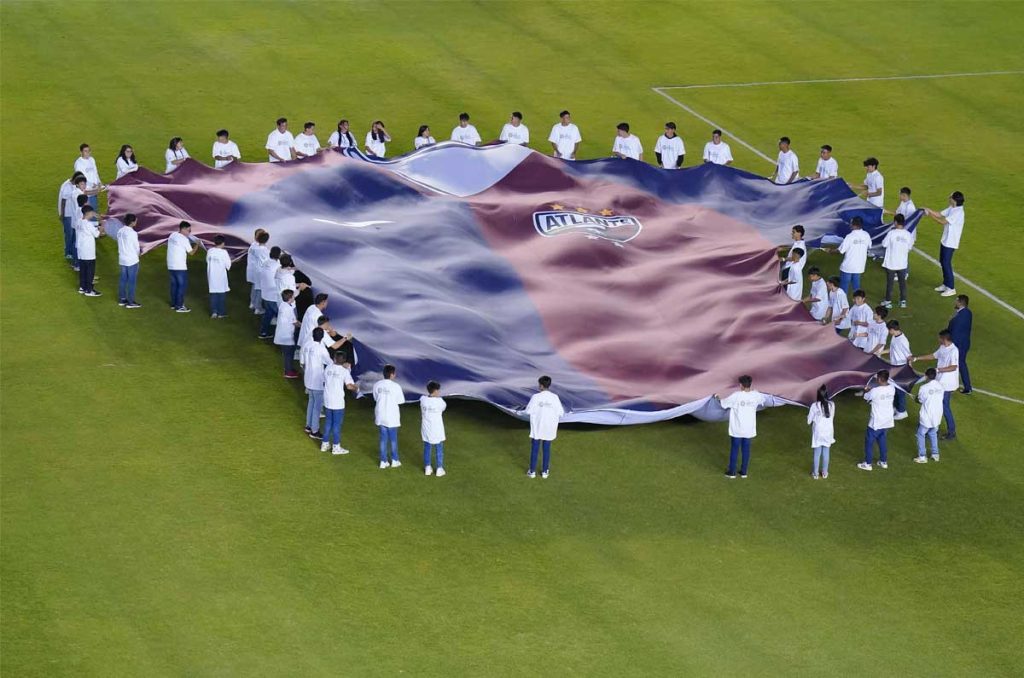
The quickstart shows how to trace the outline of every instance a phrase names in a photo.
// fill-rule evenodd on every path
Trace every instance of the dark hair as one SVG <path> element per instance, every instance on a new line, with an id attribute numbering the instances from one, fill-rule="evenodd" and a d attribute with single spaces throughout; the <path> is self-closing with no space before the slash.
<path id="1" fill-rule="evenodd" d="M 881 369 L 883 370 L 878 371 L 876 375 L 878 381 L 883 382 L 888 382 L 890 375 L 889 371 L 885 369 Z"/>
<path id="2" fill-rule="evenodd" d="M 276 125 L 279 126 L 284 123 L 287 123 L 287 118 L 283 117 L 277 118 Z"/>
<path id="3" fill-rule="evenodd" d="M 87 204 L 89 197 L 83 194 L 76 197 L 76 202 L 79 208 Z"/>
<path id="4" fill-rule="evenodd" d="M 280 254 L 279 260 L 280 266 L 283 268 L 294 267 L 294 263 L 293 259 L 291 255 L 286 253 Z"/>
<path id="5" fill-rule="evenodd" d="M 313 341 L 318 342 L 322 341 L 325 333 L 324 329 L 318 326 L 313 329 L 311 335 Z"/>
<path id="6" fill-rule="evenodd" d="M 391 364 L 385 364 L 382 370 L 382 374 L 386 379 L 391 377 L 395 375 L 396 371 L 396 367 Z"/>
<path id="7" fill-rule="evenodd" d="M 899 192 L 907 195 L 911 195 L 911 189 L 905 186 L 900 188 Z"/>
<path id="8" fill-rule="evenodd" d="M 779 143 L 783 143 L 790 144 L 791 142 L 789 137 L 787 136 L 783 136 L 779 138 Z"/>
<path id="9" fill-rule="evenodd" d="M 304 130 L 307 130 L 315 127 L 315 123 L 311 121 L 307 121 L 304 125 Z"/>
<path id="10" fill-rule="evenodd" d="M 830 152 L 833 150 L 831 146 L 827 144 L 825 144 L 820 147 L 821 150 L 824 150 Z"/>
<path id="11" fill-rule="evenodd" d="M 182 138 L 177 136 L 171 138 L 169 142 L 168 149 L 174 151 L 178 143 L 182 142 Z"/>
<path id="12" fill-rule="evenodd" d="M 229 137 L 229 133 L 227 129 L 221 129 L 216 132 L 216 136 L 219 137 L 223 136 L 225 137 Z"/>
<path id="13" fill-rule="evenodd" d="M 877 168 L 879 166 L 879 162 L 877 158 L 873 157 L 869 157 L 863 161 L 863 166 L 867 167 L 868 166 L 873 166 Z"/>
<path id="14" fill-rule="evenodd" d="M 90 213 L 95 212 L 95 209 L 89 204 L 85 204 L 82 208 L 82 212 L 83 216 L 84 216 Z"/>
<path id="15" fill-rule="evenodd" d="M 191 228 L 191 224 L 187 221 L 182 220 L 179 224 L 179 231 L 186 229 Z"/>
<path id="16" fill-rule="evenodd" d="M 523 114 L 519 111 L 513 111 L 511 115 L 511 116 L 520 120 L 524 119 L 523 118 Z"/>
<path id="17" fill-rule="evenodd" d="M 270 233 L 266 231 L 263 231 L 256 237 L 256 241 L 260 244 L 264 244 L 269 241 Z"/>
<path id="18" fill-rule="evenodd" d="M 866 292 L 862 289 L 858 289 L 854 291 L 853 296 L 855 298 L 859 297 L 861 298 L 865 298 L 866 300 Z"/>
<path id="19" fill-rule="evenodd" d="M 80 146 L 80 152 L 87 148 L 91 148 L 89 143 L 81 143 Z"/>
<path id="20" fill-rule="evenodd" d="M 965 202 L 965 198 L 963 193 L 959 191 L 954 191 L 950 196 L 957 206 L 962 206 Z"/>
<path id="21" fill-rule="evenodd" d="M 76 184 L 79 178 L 85 179 L 85 175 L 81 172 L 76 170 L 72 175 L 70 180 L 72 184 Z"/>
<path id="22" fill-rule="evenodd" d="M 291 289 L 284 289 L 281 293 L 282 300 L 286 302 L 291 300 L 294 295 L 294 291 Z"/>
<path id="23" fill-rule="evenodd" d="M 904 215 L 902 214 L 896 214 L 894 217 L 894 223 L 902 225 L 904 225 L 906 220 Z"/>
<path id="24" fill-rule="evenodd" d="M 714 129 L 713 132 L 712 131 L 713 136 L 717 134 L 717 135 L 722 136 L 722 131 L 719 129 Z"/>
<path id="25" fill-rule="evenodd" d="M 802 248 L 796 247 L 791 250 L 791 254 L 795 254 L 799 257 L 803 257 L 806 251 Z"/>
<path id="26" fill-rule="evenodd" d="M 341 137 L 345 136 L 350 139 L 350 143 L 355 141 L 351 137 L 351 132 L 341 132 L 341 126 L 348 123 L 348 119 L 341 119 L 338 123 L 336 132 L 338 136 L 338 142 L 340 146 Z"/>
<path id="27" fill-rule="evenodd" d="M 963 305 L 965 307 L 969 306 L 969 296 L 965 294 L 961 294 L 957 296 L 957 300 L 960 301 Z"/>
<path id="28" fill-rule="evenodd" d="M 878 315 L 884 320 L 888 315 L 888 309 L 883 305 L 879 305 L 874 308 L 874 312 Z"/>
<path id="29" fill-rule="evenodd" d="M 851 219 L 851 227 L 863 227 L 863 220 L 860 216 L 856 216 Z"/>
<path id="30" fill-rule="evenodd" d="M 268 254 L 271 259 L 278 259 L 281 255 L 282 251 L 279 246 L 273 246 Z"/>
<path id="31" fill-rule="evenodd" d="M 331 319 L 327 316 L 322 314 L 323 315 L 320 315 L 317 321 L 317 325 L 323 325 L 327 324 L 330 320 Z"/>
<path id="32" fill-rule="evenodd" d="M 219 234 L 214 237 L 214 244 L 216 245 L 220 245 L 224 244 L 225 240 L 224 236 Z"/>
<path id="33" fill-rule="evenodd" d="M 132 213 L 128 213 L 130 214 L 125 215 L 123 222 L 126 226 L 130 226 L 137 221 L 136 215 Z"/>
<path id="34" fill-rule="evenodd" d="M 669 129 L 676 130 L 677 128 L 676 123 L 672 122 L 666 122 L 665 127 Z"/>
<path id="35" fill-rule="evenodd" d="M 752 377 L 749 375 L 741 375 L 738 380 L 740 385 L 745 388 L 749 388 L 752 384 Z"/>
<path id="36" fill-rule="evenodd" d="M 441 386 L 440 383 L 434 380 L 427 382 L 426 389 L 428 393 L 433 393 L 440 390 Z"/>
<path id="37" fill-rule="evenodd" d="M 823 413 L 826 418 L 831 418 L 831 403 L 828 397 L 828 385 L 822 384 L 817 391 L 816 398 L 817 401 L 820 405 Z"/>
<path id="38" fill-rule="evenodd" d="M 323 302 L 328 300 L 329 296 L 325 293 L 318 293 L 314 299 L 314 305 L 318 305 Z"/>
<path id="39" fill-rule="evenodd" d="M 839 276 L 831 276 L 828 278 L 828 282 L 832 283 L 834 286 L 838 287 L 840 284 L 841 280 Z"/>
<path id="40" fill-rule="evenodd" d="M 821 274 L 820 268 L 816 266 L 813 266 L 808 269 L 807 274 L 810 275 L 816 275 L 820 276 Z"/>
<path id="41" fill-rule="evenodd" d="M 617 124 L 617 129 L 623 131 L 629 132 L 630 128 L 629 124 L 625 122 L 624 122 Z"/>
<path id="42" fill-rule="evenodd" d="M 340 365 L 346 362 L 347 359 L 344 351 L 337 351 L 334 356 L 334 363 Z"/>
<path id="43" fill-rule="evenodd" d="M 463 112 L 459 114 L 459 120 L 462 121 L 469 121 L 470 117 L 468 113 L 464 112 Z"/>
<path id="44" fill-rule="evenodd" d="M 550 388 L 552 380 L 549 376 L 545 375 L 539 378 L 538 381 L 539 386 L 545 389 Z"/>
<path id="45" fill-rule="evenodd" d="M 85 182 L 87 183 L 87 178 L 83 175 L 85 174 L 78 174 L 75 178 L 74 176 L 72 183 L 77 185 L 78 183 Z"/>
<path id="46" fill-rule="evenodd" d="M 894 320 L 889 320 L 887 324 L 887 328 L 889 329 L 900 330 L 900 324 L 898 320 L 892 319 Z"/>
<path id="47" fill-rule="evenodd" d="M 126 156 L 126 149 L 132 149 L 132 158 L 131 162 L 135 162 L 135 156 L 133 147 L 129 144 L 122 145 L 117 158 L 124 160 L 125 162 L 129 162 Z"/>
<path id="48" fill-rule="evenodd" d="M 569 111 L 567 110 L 562 110 L 559 114 L 559 116 L 560 118 L 565 116 L 567 115 L 571 115 Z"/>
<path id="49" fill-rule="evenodd" d="M 931 380 L 935 380 L 937 377 L 937 370 L 933 367 L 928 367 L 925 372 L 925 376 Z"/>
<path id="50" fill-rule="evenodd" d="M 379 132 L 374 129 L 379 125 L 383 127 L 383 120 L 376 120 L 371 123 L 371 136 L 373 140 L 378 141 L 383 143 L 385 140 L 385 134 L 383 131 Z"/>
<path id="51" fill-rule="evenodd" d="M 421 137 L 423 134 L 423 132 L 429 129 L 429 125 L 420 125 L 419 129 L 418 130 L 417 137 Z"/>
<path id="52" fill-rule="evenodd" d="M 801 225 L 797 224 L 792 227 L 792 231 L 793 230 L 797 232 L 802 236 L 805 235 L 805 228 Z"/>
<path id="53" fill-rule="evenodd" d="M 951 331 L 947 328 L 942 330 L 937 334 L 941 338 L 947 338 L 951 340 L 952 340 L 952 335 Z"/>

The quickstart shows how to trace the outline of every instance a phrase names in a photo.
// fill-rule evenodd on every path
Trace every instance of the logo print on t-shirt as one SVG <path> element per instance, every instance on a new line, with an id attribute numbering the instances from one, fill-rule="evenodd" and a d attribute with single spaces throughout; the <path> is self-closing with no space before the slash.
<path id="1" fill-rule="evenodd" d="M 637 217 L 626 215 L 615 215 L 611 209 L 604 209 L 595 214 L 582 207 L 569 209 L 559 204 L 552 204 L 549 210 L 533 212 L 533 223 L 538 233 L 545 237 L 553 237 L 572 232 L 581 232 L 589 239 L 605 240 L 611 242 L 616 246 L 621 247 L 638 236 L 642 229 L 642 224 Z"/>

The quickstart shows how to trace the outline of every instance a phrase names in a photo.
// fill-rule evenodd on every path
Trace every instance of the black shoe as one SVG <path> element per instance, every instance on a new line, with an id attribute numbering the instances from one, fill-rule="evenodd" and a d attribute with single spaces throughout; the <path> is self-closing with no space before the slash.
<path id="1" fill-rule="evenodd" d="M 318 432 L 309 432 L 308 435 L 311 439 L 318 440 L 322 440 L 322 435 Z"/>
<path id="2" fill-rule="evenodd" d="M 968 389 L 960 388 L 958 392 L 964 395 L 968 395 L 972 393 L 974 389 Z"/>
<path id="3" fill-rule="evenodd" d="M 941 440 L 955 440 L 957 436 L 956 435 L 955 433 L 947 433 L 940 436 Z"/>
<path id="4" fill-rule="evenodd" d="M 725 476 L 730 479 L 734 479 L 738 476 L 734 473 L 730 473 L 728 470 L 725 472 Z"/>

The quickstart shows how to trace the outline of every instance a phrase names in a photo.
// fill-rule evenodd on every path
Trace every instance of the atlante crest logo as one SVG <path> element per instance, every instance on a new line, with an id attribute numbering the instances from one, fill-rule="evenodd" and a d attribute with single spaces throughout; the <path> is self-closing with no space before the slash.
<path id="1" fill-rule="evenodd" d="M 533 223 L 538 233 L 545 237 L 553 237 L 572 232 L 581 233 L 590 239 L 606 240 L 620 247 L 637 237 L 643 228 L 639 218 L 626 215 L 616 215 L 612 209 L 603 209 L 594 213 L 584 207 L 567 207 L 560 204 L 551 204 L 549 210 L 534 212 Z"/>

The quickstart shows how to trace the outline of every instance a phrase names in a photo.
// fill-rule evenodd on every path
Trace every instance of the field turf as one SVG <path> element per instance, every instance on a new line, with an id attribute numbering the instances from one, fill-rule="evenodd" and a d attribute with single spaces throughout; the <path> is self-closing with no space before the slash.
<path id="1" fill-rule="evenodd" d="M 370 120 L 383 117 L 395 137 L 391 152 L 405 152 L 422 121 L 443 137 L 467 109 L 486 138 L 493 138 L 511 109 L 523 110 L 538 150 L 559 109 L 570 108 L 584 135 L 581 157 L 607 155 L 617 121 L 629 120 L 650 151 L 662 123 L 678 122 L 693 165 L 709 127 L 650 90 L 658 85 L 1023 70 L 1021 3 L 409 3 L 5 2 L 0 4 L 2 245 L 2 401 L 0 669 L 5 676 L 516 675 L 1013 676 L 1021 671 L 1024 609 L 1024 406 L 980 394 L 955 397 L 961 440 L 944 446 L 941 464 L 911 464 L 917 410 L 893 432 L 889 471 L 858 472 L 867 407 L 851 396 L 840 397 L 831 478 L 812 482 L 806 413 L 795 406 L 762 413 L 749 480 L 725 481 L 726 427 L 687 419 L 632 428 L 567 427 L 559 434 L 550 480 L 525 480 L 527 427 L 480 403 L 450 403 L 447 478 L 424 478 L 417 467 L 418 412 L 405 411 L 402 470 L 378 471 L 369 403 L 351 403 L 345 425 L 346 459 L 324 455 L 300 433 L 304 402 L 299 385 L 280 379 L 277 354 L 256 340 L 237 269 L 227 322 L 207 318 L 202 262 L 193 261 L 189 316 L 168 312 L 163 250 L 143 257 L 138 312 L 117 308 L 114 243 L 100 241 L 100 299 L 81 298 L 62 255 L 54 199 L 82 141 L 90 142 L 107 181 L 120 143 L 133 143 L 143 165 L 160 170 L 167 139 L 180 134 L 193 156 L 207 161 L 214 130 L 226 125 L 247 159 L 256 160 L 276 116 L 316 120 L 323 140 L 343 115 L 361 136 Z M 678 98 L 771 156 L 779 134 L 792 136 L 806 173 L 820 143 L 832 143 L 844 177 L 860 180 L 863 156 L 880 157 L 891 208 L 899 185 L 911 184 L 917 204 L 939 208 L 954 188 L 968 195 L 967 231 L 955 262 L 960 272 L 1017 307 L 1024 305 L 1019 206 L 1024 202 L 1024 75 L 674 91 Z M 1024 400 L 1023 321 L 968 288 L 976 315 L 971 369 L 978 387 Z M 932 292 L 939 269 L 914 257 L 910 309 L 898 312 L 917 354 L 931 349 L 952 305 Z M 738 167 L 770 173 L 766 162 L 733 142 Z M 920 245 L 936 255 L 939 228 L 924 225 Z M 864 283 L 875 300 L 883 282 L 875 264 Z M 839 258 L 818 252 L 811 260 L 836 271 Z"/>

